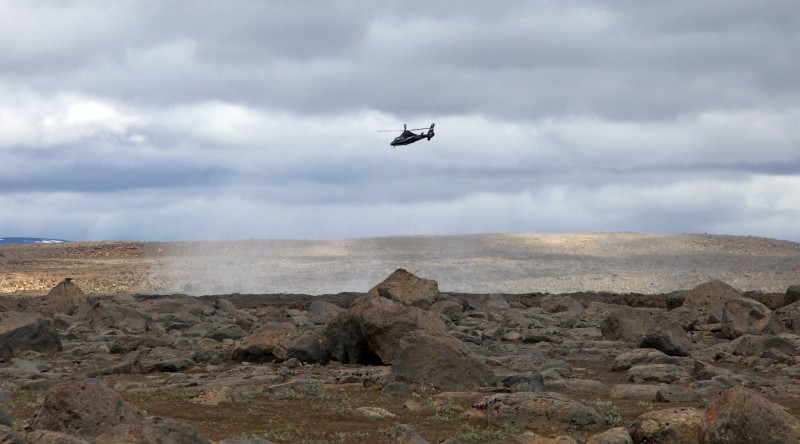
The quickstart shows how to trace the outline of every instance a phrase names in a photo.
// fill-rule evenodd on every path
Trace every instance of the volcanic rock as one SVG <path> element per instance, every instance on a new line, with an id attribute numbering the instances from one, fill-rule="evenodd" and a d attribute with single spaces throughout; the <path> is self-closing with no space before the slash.
<path id="1" fill-rule="evenodd" d="M 426 309 L 438 299 L 440 294 L 438 287 L 438 283 L 434 280 L 420 278 L 402 268 L 394 272 L 382 282 L 369 290 L 367 297 L 383 297 L 400 303 L 406 306 L 414 306 Z"/>
<path id="2" fill-rule="evenodd" d="M 494 373 L 486 364 L 471 353 L 464 343 L 448 335 L 431 333 L 426 331 L 418 330 L 407 333 L 401 340 L 400 352 L 395 358 L 390 371 L 390 380 L 394 382 L 402 382 L 432 386 L 439 389 L 463 390 L 494 385 Z"/>
<path id="3" fill-rule="evenodd" d="M 711 398 L 705 413 L 705 432 L 703 438 L 705 443 L 711 444 L 736 443 L 795 443 L 800 442 L 800 420 L 788 413 L 780 406 L 768 400 L 753 390 L 740 386 L 736 386 L 719 392 Z"/>
<path id="4" fill-rule="evenodd" d="M 659 350 L 647 348 L 641 348 L 622 353 L 615 357 L 612 366 L 612 371 L 624 371 L 636 365 L 645 364 L 676 364 L 680 361 L 676 358 L 668 355 Z"/>
<path id="5" fill-rule="evenodd" d="M 69 278 L 66 278 L 50 290 L 46 296 L 33 299 L 26 308 L 26 312 L 33 312 L 52 317 L 55 313 L 73 314 L 79 305 L 87 303 L 87 298 L 82 289 Z"/>
<path id="6" fill-rule="evenodd" d="M 56 351 L 62 350 L 62 344 L 59 336 L 49 320 L 32 313 L 8 312 L 0 312 L 0 357 L 9 357 L 22 350 L 31 350 L 39 352 Z"/>
<path id="7" fill-rule="evenodd" d="M 608 305 L 606 317 L 601 321 L 600 326 L 603 338 L 610 340 L 637 342 L 641 342 L 645 335 L 654 325 L 654 321 L 649 312 L 642 309 L 637 309 L 626 306 L 614 305 Z"/>
<path id="8" fill-rule="evenodd" d="M 212 443 L 193 426 L 160 417 L 155 417 L 145 421 L 121 424 L 104 431 L 92 440 L 92 444 L 208 444 Z"/>
<path id="9" fill-rule="evenodd" d="M 783 306 L 785 306 L 800 301 L 800 285 L 792 285 L 787 288 L 783 301 Z"/>
<path id="10" fill-rule="evenodd" d="M 669 409 L 647 412 L 636 418 L 630 428 L 630 434 L 634 442 L 639 443 L 700 443 L 703 435 L 704 413 L 696 408 L 679 407 Z"/>
<path id="11" fill-rule="evenodd" d="M 731 299 L 737 299 L 742 296 L 738 291 L 729 285 L 719 280 L 715 280 L 710 282 L 698 285 L 688 293 L 682 305 L 688 308 L 699 314 L 707 315 L 711 315 L 721 310 L 726 302 Z"/>
<path id="12" fill-rule="evenodd" d="M 745 334 L 776 334 L 782 332 L 782 327 L 777 319 L 772 315 L 772 311 L 762 304 L 752 299 L 746 298 L 739 298 L 726 301 L 724 305 L 722 319 L 722 332 L 725 337 L 732 339 L 739 337 Z"/>
<path id="13" fill-rule="evenodd" d="M 321 324 L 325 324 L 333 319 L 340 313 L 344 311 L 344 309 L 332 303 L 315 299 L 309 306 L 307 315 L 310 322 L 320 325 Z"/>
<path id="14" fill-rule="evenodd" d="M 598 434 L 590 436 L 586 441 L 586 444 L 633 444 L 633 441 L 628 431 L 625 427 L 615 427 Z"/>
<path id="15" fill-rule="evenodd" d="M 595 429 L 606 425 L 605 421 L 599 413 L 594 409 L 577 402 L 562 394 L 547 392 L 539 393 L 523 392 L 508 394 L 498 394 L 491 397 L 487 403 L 487 421 L 494 424 L 530 428 L 545 428 L 555 422 L 583 428 Z"/>
<path id="16" fill-rule="evenodd" d="M 640 344 L 641 348 L 650 348 L 658 350 L 670 356 L 688 356 L 693 346 L 690 337 L 683 328 L 682 324 L 677 321 L 665 321 L 655 325 L 646 332 Z"/>
<path id="17" fill-rule="evenodd" d="M 47 391 L 44 401 L 34 413 L 30 423 L 32 429 L 42 429 L 60 432 L 85 438 L 91 438 L 100 434 L 107 429 L 120 424 L 142 422 L 146 416 L 125 402 L 118 393 L 102 384 L 82 382 L 72 382 L 57 385 Z"/>
<path id="18" fill-rule="evenodd" d="M 283 341 L 299 336 L 299 332 L 293 324 L 282 322 L 270 322 L 263 325 L 256 331 L 236 342 L 233 354 L 233 360 L 239 362 L 244 361 L 256 363 L 276 361 L 277 357 L 274 353 L 276 347 L 280 345 Z"/>

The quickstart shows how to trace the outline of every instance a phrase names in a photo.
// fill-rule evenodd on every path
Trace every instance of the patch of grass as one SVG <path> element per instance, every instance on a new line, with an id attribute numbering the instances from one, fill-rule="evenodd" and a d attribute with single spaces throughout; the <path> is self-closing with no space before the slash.
<path id="1" fill-rule="evenodd" d="M 268 421 L 268 429 L 249 433 L 235 437 L 238 439 L 251 439 L 260 438 L 278 442 L 297 442 L 300 437 L 300 433 L 293 424 L 284 422 L 272 421 Z"/>
<path id="2" fill-rule="evenodd" d="M 292 389 L 286 389 L 270 394 L 269 397 L 272 400 L 278 401 L 281 400 L 296 400 L 303 399 L 304 395 Z"/>
<path id="3" fill-rule="evenodd" d="M 435 412 L 433 418 L 438 422 L 444 422 L 448 423 L 465 419 L 464 409 L 459 405 L 450 400 L 448 400 L 440 405 L 434 407 Z"/>
<path id="4" fill-rule="evenodd" d="M 345 393 L 333 393 L 323 390 L 317 393 L 317 400 L 311 404 L 312 411 L 325 412 L 338 416 L 342 416 L 351 412 L 353 408 L 355 408 L 357 401 L 349 396 Z"/>
<path id="5" fill-rule="evenodd" d="M 611 401 L 607 401 L 599 399 L 593 400 L 584 400 L 584 403 L 594 408 L 601 415 L 602 415 L 606 422 L 610 427 L 627 426 L 629 422 L 622 417 L 616 405 Z"/>
<path id="6" fill-rule="evenodd" d="M 470 424 L 463 424 L 456 433 L 457 433 L 456 438 L 462 441 L 472 443 L 489 443 L 501 441 L 509 436 L 517 433 L 519 431 L 515 428 L 509 427 L 497 429 L 493 428 L 481 429 Z"/>

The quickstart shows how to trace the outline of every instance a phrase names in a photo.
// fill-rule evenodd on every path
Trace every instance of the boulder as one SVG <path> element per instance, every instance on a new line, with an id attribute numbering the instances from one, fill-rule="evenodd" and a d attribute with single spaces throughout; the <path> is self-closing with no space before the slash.
<path id="1" fill-rule="evenodd" d="M 276 347 L 285 341 L 298 337 L 300 333 L 294 325 L 286 322 L 268 322 L 261 326 L 258 330 L 239 340 L 235 344 L 233 354 L 233 360 L 240 362 L 244 361 L 256 363 L 270 362 L 278 360 L 274 352 Z"/>
<path id="2" fill-rule="evenodd" d="M 720 391 L 710 398 L 704 417 L 705 427 L 703 438 L 705 443 L 711 444 L 744 443 L 795 443 L 800 442 L 800 420 L 784 410 L 781 406 L 770 401 L 751 389 L 739 386 L 735 386 L 725 390 Z"/>
<path id="3" fill-rule="evenodd" d="M 60 432 L 88 439 L 99 435 L 108 429 L 121 424 L 142 422 L 146 417 L 133 407 L 125 402 L 117 392 L 100 383 L 76 382 L 57 384 L 47 391 L 44 401 L 34 413 L 30 422 L 31 428 Z"/>
<path id="4" fill-rule="evenodd" d="M 761 356 L 762 354 L 771 350 L 776 350 L 783 354 L 792 355 L 796 354 L 800 347 L 800 337 L 792 334 L 782 334 L 774 336 L 754 335 L 745 335 L 740 338 L 736 344 L 734 350 L 734 354 L 740 356 Z"/>
<path id="5" fill-rule="evenodd" d="M 239 325 L 233 324 L 226 324 L 212 327 L 203 337 L 211 339 L 221 342 L 225 339 L 231 339 L 235 340 L 243 338 L 247 336 L 248 332 L 244 331 Z"/>
<path id="6" fill-rule="evenodd" d="M 416 330 L 406 334 L 400 342 L 400 352 L 395 358 L 390 371 L 389 377 L 391 382 L 401 382 L 424 385 L 447 390 L 465 390 L 493 385 L 495 381 L 494 373 L 484 362 L 471 353 L 464 343 L 448 335 Z"/>
<path id="7" fill-rule="evenodd" d="M 81 311 L 79 319 L 86 323 L 94 329 L 99 330 L 113 328 L 123 330 L 127 333 L 138 334 L 144 333 L 148 324 L 152 322 L 152 317 L 138 307 L 126 304 L 121 304 L 113 300 L 107 299 L 98 300 L 91 304 L 89 310 Z M 146 327 L 135 330 L 131 328 L 132 324 Z"/>
<path id="8" fill-rule="evenodd" d="M 658 350 L 670 356 L 688 356 L 693 347 L 691 339 L 679 321 L 671 320 L 673 321 L 664 321 L 655 325 L 646 332 L 640 344 L 641 348 L 650 348 Z"/>
<path id="9" fill-rule="evenodd" d="M 66 278 L 50 290 L 46 296 L 33 299 L 27 306 L 25 311 L 39 313 L 50 318 L 57 313 L 61 313 L 69 315 L 73 314 L 79 305 L 87 303 L 87 297 L 79 286 L 73 282 L 71 278 Z"/>
<path id="10" fill-rule="evenodd" d="M 633 441 L 628 431 L 625 427 L 615 427 L 598 434 L 592 435 L 586 440 L 586 444 L 633 444 Z"/>
<path id="11" fill-rule="evenodd" d="M 400 303 L 406 306 L 413 306 L 427 309 L 439 298 L 440 294 L 437 281 L 420 278 L 402 268 L 394 272 L 382 282 L 369 290 L 367 297 L 383 297 Z"/>
<path id="12" fill-rule="evenodd" d="M 764 305 L 752 299 L 746 298 L 740 298 L 727 300 L 724 305 L 722 319 L 722 332 L 725 337 L 732 339 L 748 334 L 760 335 L 761 334 L 776 334 L 782 332 L 782 327 L 777 318 L 773 317 L 771 310 Z"/>
<path id="13" fill-rule="evenodd" d="M 704 418 L 704 413 L 700 410 L 688 407 L 680 407 L 648 412 L 636 417 L 629 430 L 634 443 L 698 443 L 702 442 Z"/>
<path id="14" fill-rule="evenodd" d="M 653 318 L 648 311 L 619 305 L 610 305 L 606 307 L 607 313 L 605 317 L 600 324 L 601 332 L 604 338 L 608 340 L 636 342 L 641 342 L 647 332 L 654 326 L 654 322 Z"/>
<path id="15" fill-rule="evenodd" d="M 392 444 L 428 444 L 428 441 L 421 436 L 412 425 L 402 424 L 393 427 L 388 443 Z"/>
<path id="16" fill-rule="evenodd" d="M 540 301 L 540 307 L 547 312 L 552 313 L 570 312 L 579 313 L 584 311 L 583 305 L 575 299 L 569 296 L 562 296 L 546 295 Z"/>
<path id="17" fill-rule="evenodd" d="M 774 311 L 773 314 L 785 329 L 795 332 L 800 332 L 800 301 L 797 301 L 784 306 Z"/>
<path id="18" fill-rule="evenodd" d="M 651 401 L 655 400 L 659 389 L 659 385 L 645 384 L 618 384 L 611 387 L 609 394 L 609 397 L 613 399 L 637 399 Z"/>
<path id="19" fill-rule="evenodd" d="M 11 356 L 22 350 L 30 350 L 39 352 L 62 351 L 62 344 L 58 333 L 49 320 L 32 313 L 10 312 L 0 312 L 0 357 Z"/>
<path id="20" fill-rule="evenodd" d="M 146 349 L 138 354 L 131 367 L 133 371 L 140 373 L 165 372 L 177 372 L 188 369 L 194 365 L 194 361 L 191 356 L 194 352 L 163 347 L 157 347 L 150 349 Z"/>
<path id="21" fill-rule="evenodd" d="M 690 379 L 690 375 L 679 366 L 668 364 L 644 364 L 631 367 L 625 374 L 625 381 L 637 383 L 646 382 L 655 382 L 672 383 L 681 380 L 686 380 Z"/>
<path id="22" fill-rule="evenodd" d="M 273 349 L 273 353 L 277 361 L 282 362 L 294 358 L 304 363 L 311 363 L 326 364 L 329 360 L 329 355 L 328 351 L 321 342 L 316 334 L 309 332 L 305 332 L 296 336 L 292 336 L 281 342 Z"/>
<path id="23" fill-rule="evenodd" d="M 380 358 L 370 347 L 364 334 L 362 325 L 358 317 L 348 312 L 342 312 L 326 325 L 321 334 L 322 342 L 333 360 L 349 364 L 378 365 L 382 363 Z"/>
<path id="24" fill-rule="evenodd" d="M 624 371 L 629 369 L 634 366 L 642 364 L 678 364 L 679 359 L 668 355 L 659 350 L 647 348 L 641 348 L 621 353 L 616 356 L 612 364 L 612 371 Z"/>
<path id="25" fill-rule="evenodd" d="M 539 373 L 529 373 L 527 374 L 518 374 L 507 377 L 502 380 L 502 386 L 509 389 L 512 392 L 545 392 L 545 385 L 543 376 Z"/>
<path id="26" fill-rule="evenodd" d="M 92 444 L 208 444 L 212 443 L 193 426 L 160 417 L 154 417 L 144 421 L 118 425 L 107 430 L 97 436 L 92 440 Z"/>
<path id="27" fill-rule="evenodd" d="M 800 285 L 792 285 L 787 288 L 783 301 L 783 306 L 789 305 L 794 303 L 800 301 Z"/>
<path id="28" fill-rule="evenodd" d="M 555 423 L 579 428 L 592 429 L 603 427 L 607 424 L 602 416 L 594 409 L 571 399 L 565 395 L 549 392 L 538 393 L 526 392 L 503 394 L 494 395 L 488 400 L 486 413 L 487 421 L 491 424 L 524 428 L 546 428 L 551 426 Z"/>
<path id="29" fill-rule="evenodd" d="M 307 313 L 308 320 L 313 323 L 318 325 L 325 324 L 334 319 L 337 315 L 345 310 L 335 304 L 320 300 L 316 300 L 310 303 Z"/>
<path id="30" fill-rule="evenodd" d="M 424 330 L 434 333 L 446 333 L 446 325 L 437 314 L 412 306 L 405 306 L 397 302 L 381 297 L 367 297 L 340 316 L 352 316 L 361 329 L 362 338 L 354 337 L 348 339 L 355 340 L 355 344 L 345 344 L 344 348 L 353 348 L 356 344 L 366 343 L 371 351 L 378 357 L 383 364 L 392 364 L 400 351 L 400 339 L 408 332 L 414 330 Z M 348 332 L 358 334 L 358 328 L 350 328 Z M 327 342 L 334 342 L 330 336 L 325 336 Z M 324 331 L 330 333 L 330 328 Z"/>
<path id="31" fill-rule="evenodd" d="M 741 294 L 735 289 L 729 285 L 719 280 L 715 280 L 697 286 L 688 293 L 682 305 L 688 308 L 698 314 L 706 315 L 710 315 L 722 309 L 727 300 L 740 298 Z"/>

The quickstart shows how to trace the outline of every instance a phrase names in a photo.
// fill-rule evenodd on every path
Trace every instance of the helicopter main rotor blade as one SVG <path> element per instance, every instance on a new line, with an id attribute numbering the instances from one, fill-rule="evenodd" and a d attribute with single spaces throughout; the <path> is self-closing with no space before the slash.
<path id="1" fill-rule="evenodd" d="M 405 130 L 403 130 L 379 130 L 376 132 L 401 132 Z"/>

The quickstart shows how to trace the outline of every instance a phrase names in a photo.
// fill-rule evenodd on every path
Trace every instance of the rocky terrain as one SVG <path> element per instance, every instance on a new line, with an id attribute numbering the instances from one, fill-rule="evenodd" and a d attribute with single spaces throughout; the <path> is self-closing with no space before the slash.
<path id="1" fill-rule="evenodd" d="M 405 268 L 392 269 L 361 292 L 316 295 L 219 293 L 195 297 L 168 289 L 193 273 L 160 275 L 176 255 L 198 260 L 207 254 L 172 244 L 126 243 L 88 243 L 0 248 L 4 294 L 0 299 L 0 442 L 19 443 L 325 443 L 486 443 L 800 443 L 800 279 L 797 244 L 758 238 L 711 237 L 691 254 L 687 245 L 704 240 L 705 236 L 674 237 L 622 234 L 569 240 L 571 250 L 556 254 L 521 247 L 515 252 L 481 247 L 482 255 L 440 261 L 416 259 L 417 266 L 441 270 L 459 263 L 466 278 L 463 288 Z M 539 278 L 567 277 L 565 291 L 471 291 L 494 282 L 479 267 L 497 270 L 527 260 L 538 260 Z M 608 283 L 646 269 L 631 285 L 675 285 L 656 292 L 605 291 L 576 285 L 569 273 L 587 277 L 606 267 L 615 270 Z M 322 254 L 315 242 L 319 269 L 341 259 L 347 268 L 362 260 L 355 254 Z M 680 271 L 714 262 L 711 273 L 697 267 L 695 277 L 711 278 L 684 288 Z M 509 240 L 501 235 L 475 238 L 498 245 Z M 546 264 L 582 263 L 556 273 Z M 224 244 L 202 243 L 200 250 L 219 250 Z M 56 276 L 62 277 L 43 290 L 37 287 Z M 305 249 L 297 263 L 315 258 Z M 677 259 L 698 256 L 688 266 Z M 739 286 L 722 279 L 737 275 Z M 513 281 L 519 269 L 504 272 Z"/>

